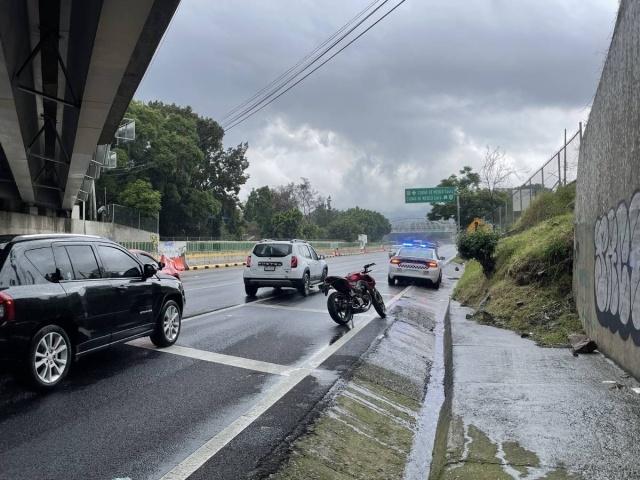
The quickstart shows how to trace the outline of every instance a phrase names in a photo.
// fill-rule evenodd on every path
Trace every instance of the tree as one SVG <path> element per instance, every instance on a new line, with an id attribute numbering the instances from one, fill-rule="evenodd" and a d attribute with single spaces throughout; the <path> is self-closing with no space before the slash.
<path id="1" fill-rule="evenodd" d="M 302 210 L 304 216 L 307 218 L 309 217 L 312 211 L 315 206 L 315 202 L 318 192 L 312 187 L 310 182 L 308 178 L 301 177 L 302 182 L 297 185 L 295 191 L 297 200 L 299 205 Z"/>
<path id="2" fill-rule="evenodd" d="M 354 219 L 344 215 L 341 215 L 333 221 L 329 226 L 328 230 L 329 236 L 333 239 L 343 240 L 349 242 L 355 242 L 359 233 L 361 233 L 359 226 Z"/>
<path id="3" fill-rule="evenodd" d="M 329 225 L 336 217 L 338 213 L 337 211 L 331 208 L 330 200 L 330 196 L 326 200 L 322 197 L 318 197 L 316 200 L 316 205 L 313 211 L 310 215 L 310 221 L 322 228 L 326 229 Z"/>
<path id="4" fill-rule="evenodd" d="M 257 189 L 252 189 L 246 202 L 244 208 L 244 219 L 250 222 L 254 222 L 258 225 L 261 235 L 264 237 L 270 234 L 271 228 L 272 218 L 274 214 L 274 192 L 268 186 L 264 186 Z"/>
<path id="5" fill-rule="evenodd" d="M 303 214 L 296 208 L 287 211 L 277 213 L 273 216 L 272 223 L 272 235 L 277 238 L 287 239 L 300 237 L 302 232 Z"/>
<path id="6" fill-rule="evenodd" d="M 443 187 L 455 187 L 460 198 L 460 206 L 461 224 L 464 228 L 475 218 L 482 218 L 494 221 L 493 216 L 496 209 L 504 203 L 507 193 L 496 190 L 492 192 L 487 188 L 481 188 L 481 176 L 467 166 L 460 170 L 458 175 L 454 174 L 442 180 L 438 186 Z M 456 200 L 446 203 L 439 203 L 433 204 L 432 209 L 427 215 L 428 220 L 444 220 L 457 217 L 457 209 Z"/>
<path id="7" fill-rule="evenodd" d="M 339 216 L 349 219 L 357 228 L 356 239 L 358 234 L 365 234 L 368 236 L 368 240 L 373 242 L 381 240 L 384 235 L 390 233 L 391 229 L 391 224 L 383 215 L 377 212 L 356 207 L 340 213 Z"/>
<path id="8" fill-rule="evenodd" d="M 501 188 L 505 187 L 512 176 L 516 175 L 516 171 L 507 160 L 505 153 L 498 147 L 493 149 L 487 145 L 483 165 L 480 171 L 480 176 L 483 187 L 492 193 Z"/>
<path id="9" fill-rule="evenodd" d="M 291 183 L 272 189 L 273 205 L 274 211 L 279 212 L 283 212 L 294 209 L 297 209 L 299 206 L 297 198 L 297 191 L 296 186 L 292 181 Z"/>
<path id="10" fill-rule="evenodd" d="M 157 102 L 144 103 L 132 100 L 125 116 L 136 120 L 136 140 L 117 149 L 119 167 L 113 171 L 106 170 L 98 181 L 97 192 L 107 190 L 107 202 L 117 201 L 121 189 L 120 185 L 142 180 L 149 181 L 153 189 L 161 193 L 160 234 L 167 235 L 219 236 L 224 226 L 227 232 L 233 231 L 239 235 L 244 225 L 237 210 L 239 205 L 238 194 L 242 185 L 246 183 L 248 162 L 246 158 L 247 143 L 240 144 L 235 147 L 224 149 L 223 144 L 224 131 L 214 120 L 197 115 L 191 108 Z"/>
<path id="11" fill-rule="evenodd" d="M 324 239 L 326 236 L 323 229 L 317 225 L 311 222 L 305 221 L 302 226 L 301 233 L 302 233 L 302 237 L 308 240 L 317 240 Z"/>
<path id="12" fill-rule="evenodd" d="M 381 213 L 356 207 L 345 211 L 340 211 L 332 208 L 330 196 L 326 198 L 318 194 L 307 178 L 302 177 L 299 185 L 291 183 L 273 188 L 266 186 L 251 190 L 244 207 L 244 218 L 248 223 L 248 228 L 252 236 L 256 236 L 257 230 L 262 237 L 273 236 L 283 238 L 302 236 L 308 239 L 330 238 L 338 240 L 355 241 L 360 233 L 367 234 L 370 241 L 378 241 L 392 230 L 390 223 Z"/>
<path id="13" fill-rule="evenodd" d="M 142 179 L 138 179 L 126 185 L 119 195 L 119 202 L 124 205 L 139 210 L 144 216 L 157 216 L 161 206 L 161 193 L 153 189 L 150 182 Z"/>

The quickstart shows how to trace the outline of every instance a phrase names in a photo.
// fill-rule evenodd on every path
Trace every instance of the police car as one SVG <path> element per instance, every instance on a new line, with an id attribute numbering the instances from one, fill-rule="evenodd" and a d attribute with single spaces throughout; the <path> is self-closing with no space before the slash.
<path id="1" fill-rule="evenodd" d="M 390 258 L 388 272 L 388 281 L 389 285 L 395 285 L 397 281 L 405 279 L 419 279 L 428 281 L 434 288 L 438 289 L 441 283 L 442 277 L 442 262 L 445 258 L 438 255 L 437 244 L 433 243 L 405 243 L 398 250 L 395 255 Z"/>

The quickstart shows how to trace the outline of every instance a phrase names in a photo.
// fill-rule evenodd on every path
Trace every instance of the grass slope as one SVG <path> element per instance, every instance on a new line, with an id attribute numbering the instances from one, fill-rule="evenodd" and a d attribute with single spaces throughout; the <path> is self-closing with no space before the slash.
<path id="1" fill-rule="evenodd" d="M 454 290 L 454 298 L 478 310 L 474 316 L 479 322 L 510 329 L 522 334 L 529 334 L 539 344 L 547 346 L 563 346 L 568 344 L 568 334 L 583 331 L 575 307 L 572 294 L 572 268 L 574 227 L 572 213 L 564 213 L 537 223 L 533 226 L 500 240 L 495 253 L 496 269 L 491 278 L 486 278 L 479 263 L 473 260 L 466 263 L 464 274 Z M 566 201 L 565 192 L 561 192 L 563 198 L 560 202 Z"/>

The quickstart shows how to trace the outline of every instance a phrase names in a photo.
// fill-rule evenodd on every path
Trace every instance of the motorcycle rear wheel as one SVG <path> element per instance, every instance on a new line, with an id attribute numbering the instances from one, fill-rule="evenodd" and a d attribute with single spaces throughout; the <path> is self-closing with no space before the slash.
<path id="1" fill-rule="evenodd" d="M 374 289 L 372 293 L 372 302 L 375 309 L 378 314 L 381 318 L 386 318 L 386 306 L 382 297 L 378 290 Z"/>
<path id="2" fill-rule="evenodd" d="M 327 306 L 329 313 L 331 317 L 337 324 L 342 325 L 348 324 L 352 320 L 353 316 L 353 311 L 350 305 L 345 308 L 347 309 L 341 308 L 341 298 L 344 298 L 344 295 L 338 292 L 332 292 L 329 296 L 327 300 Z"/>

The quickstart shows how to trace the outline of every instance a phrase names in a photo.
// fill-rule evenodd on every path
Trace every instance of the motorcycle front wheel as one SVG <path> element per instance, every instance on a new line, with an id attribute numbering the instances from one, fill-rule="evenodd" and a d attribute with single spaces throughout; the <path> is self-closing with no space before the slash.
<path id="1" fill-rule="evenodd" d="M 345 298 L 345 295 L 339 292 L 334 292 L 329 295 L 327 302 L 327 306 L 330 316 L 337 324 L 344 325 L 350 322 L 353 317 L 353 311 L 349 303 L 348 298 Z"/>
<path id="2" fill-rule="evenodd" d="M 372 293 L 372 302 L 375 309 L 378 314 L 381 318 L 386 318 L 386 306 L 382 297 L 378 290 L 374 289 Z"/>

